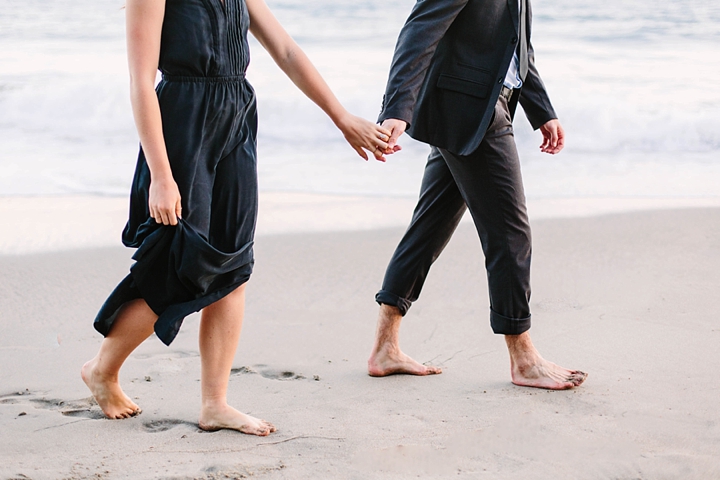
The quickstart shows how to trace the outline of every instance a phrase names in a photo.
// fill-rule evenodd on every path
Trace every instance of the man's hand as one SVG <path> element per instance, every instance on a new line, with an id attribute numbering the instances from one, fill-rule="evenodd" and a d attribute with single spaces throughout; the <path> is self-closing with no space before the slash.
<path id="1" fill-rule="evenodd" d="M 387 119 L 382 122 L 382 127 L 389 131 L 390 131 L 390 137 L 387 143 L 388 145 L 386 149 L 383 153 L 386 154 L 392 154 L 402 149 L 402 147 L 397 144 L 397 141 L 404 132 L 407 126 L 405 121 L 397 119 Z"/>
<path id="2" fill-rule="evenodd" d="M 547 122 L 540 127 L 543 137 L 543 142 L 539 148 L 542 152 L 554 155 L 558 153 L 563 149 L 565 136 L 564 131 L 560 123 L 556 118 Z"/>

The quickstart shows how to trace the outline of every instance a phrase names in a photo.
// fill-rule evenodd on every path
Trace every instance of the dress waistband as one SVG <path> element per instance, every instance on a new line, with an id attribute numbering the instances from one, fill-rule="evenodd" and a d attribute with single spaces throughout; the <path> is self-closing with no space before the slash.
<path id="1" fill-rule="evenodd" d="M 162 79 L 167 82 L 176 82 L 199 83 L 231 83 L 244 81 L 245 77 L 244 73 L 240 75 L 220 76 L 184 76 L 163 74 Z"/>

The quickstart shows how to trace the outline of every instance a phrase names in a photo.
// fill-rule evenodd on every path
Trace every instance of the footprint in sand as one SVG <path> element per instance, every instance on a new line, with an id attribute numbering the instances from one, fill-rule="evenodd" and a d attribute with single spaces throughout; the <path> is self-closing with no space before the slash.
<path id="1" fill-rule="evenodd" d="M 180 350 L 167 353 L 161 353 L 139 354 L 134 355 L 134 358 L 139 360 L 154 359 L 171 359 L 175 358 L 179 359 L 186 358 L 199 357 L 199 351 L 189 350 Z"/>
<path id="2" fill-rule="evenodd" d="M 17 399 L 6 396 L 2 396 L 4 397 L 0 397 L 0 404 L 4 404 L 2 405 L 9 404 L 15 404 L 20 403 Z"/>
<path id="3" fill-rule="evenodd" d="M 231 369 L 231 375 L 248 374 L 258 374 L 265 378 L 276 380 L 294 380 L 305 379 L 306 377 L 293 371 L 276 369 L 260 364 L 253 367 L 255 368 L 243 366 Z"/>
<path id="4" fill-rule="evenodd" d="M 189 422 L 175 419 L 165 419 L 163 420 L 158 420 L 146 422 L 143 425 L 146 430 L 151 433 L 158 433 L 167 431 L 180 425 L 187 425 L 197 429 L 197 425 Z"/>
<path id="5" fill-rule="evenodd" d="M 58 411 L 63 415 L 73 417 L 83 417 L 89 419 L 104 419 L 105 415 L 101 411 L 92 397 L 75 400 L 67 400 L 47 398 L 33 393 L 27 390 L 21 392 L 0 396 L 0 404 L 24 404 L 48 410 Z"/>
<path id="6" fill-rule="evenodd" d="M 258 372 L 253 369 L 249 367 L 243 366 L 239 367 L 235 367 L 231 369 L 231 375 L 248 374 L 257 374 Z"/>
<path id="7" fill-rule="evenodd" d="M 61 413 L 66 416 L 73 417 L 77 417 L 91 419 L 96 420 L 105 419 L 106 417 L 102 411 L 98 409 L 91 409 L 86 408 L 82 409 L 74 409 L 62 410 Z"/>

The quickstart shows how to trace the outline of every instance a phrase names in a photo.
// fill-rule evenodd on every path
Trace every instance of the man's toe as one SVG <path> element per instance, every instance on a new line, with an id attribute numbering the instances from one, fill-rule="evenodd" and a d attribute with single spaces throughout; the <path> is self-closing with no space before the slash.
<path id="1" fill-rule="evenodd" d="M 574 374 L 572 378 L 573 383 L 577 386 L 581 385 L 586 379 L 587 378 L 587 374 L 582 372 L 578 372 L 578 374 Z"/>

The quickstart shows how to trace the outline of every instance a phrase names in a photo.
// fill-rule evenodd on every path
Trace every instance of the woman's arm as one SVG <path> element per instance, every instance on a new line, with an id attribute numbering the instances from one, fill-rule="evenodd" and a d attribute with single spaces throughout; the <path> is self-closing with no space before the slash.
<path id="1" fill-rule="evenodd" d="M 273 58 L 278 65 L 301 91 L 325 112 L 342 132 L 347 140 L 360 156 L 367 160 L 368 158 L 363 148 L 374 154 L 376 160 L 385 161 L 383 154 L 387 147 L 390 132 L 381 127 L 347 112 L 334 95 L 319 73 L 302 50 L 283 28 L 271 12 L 263 0 L 246 0 L 250 16 L 250 31 Z"/>
<path id="2" fill-rule="evenodd" d="M 167 225 L 177 225 L 177 218 L 181 216 L 181 197 L 176 183 L 173 178 L 163 135 L 160 108 L 154 87 L 158 68 L 161 34 L 166 0 L 127 0 L 126 7 L 127 45 L 132 109 L 140 140 L 151 175 L 151 181 L 149 191 L 149 205 L 150 215 L 159 223 Z"/>

